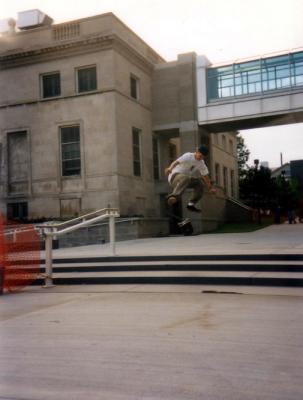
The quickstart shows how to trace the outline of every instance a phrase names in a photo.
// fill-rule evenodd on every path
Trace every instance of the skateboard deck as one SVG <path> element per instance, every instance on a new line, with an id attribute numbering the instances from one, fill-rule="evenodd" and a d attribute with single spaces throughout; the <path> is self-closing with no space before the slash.
<path id="1" fill-rule="evenodd" d="M 171 212 L 170 213 L 169 211 L 168 216 L 172 218 L 176 221 L 181 233 L 185 236 L 189 236 L 193 234 L 193 227 L 190 219 L 188 218 L 182 218 Z"/>

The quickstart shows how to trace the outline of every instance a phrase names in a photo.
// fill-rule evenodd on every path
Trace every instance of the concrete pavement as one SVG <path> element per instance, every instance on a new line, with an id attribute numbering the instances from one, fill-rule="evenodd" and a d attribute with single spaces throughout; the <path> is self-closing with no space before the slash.
<path id="1" fill-rule="evenodd" d="M 205 234 L 194 236 L 185 236 L 141 239 L 117 242 L 116 247 L 116 253 L 121 256 L 142 255 L 197 254 L 299 254 L 303 254 L 303 224 L 283 224 L 281 225 L 273 225 L 257 231 L 245 233 Z M 54 258 L 67 258 L 73 256 L 86 257 L 103 256 L 107 256 L 111 254 L 111 250 L 109 244 L 102 244 L 98 245 L 94 245 L 54 250 Z"/>
<path id="2" fill-rule="evenodd" d="M 303 321 L 303 303 L 302 288 L 227 287 L 173 285 L 80 285 L 50 288 L 32 287 L 16 294 L 6 294 L 0 298 L 0 400 L 299 400 L 303 399 L 303 348 L 302 343 Z M 145 239 L 117 243 L 117 255 L 192 254 L 279 254 L 303 254 L 303 225 L 281 225 L 250 233 Z M 110 255 L 109 245 L 94 246 L 69 249 L 54 250 L 55 257 Z"/>
<path id="3" fill-rule="evenodd" d="M 76 293 L 64 293 L 41 291 L 2 296 L 1 300 L 0 399 L 7 400 L 185 400 L 301 400 L 303 396 L 303 348 L 302 343 L 303 321 L 303 298 L 294 296 L 215 294 L 197 292 L 179 293 Z"/>

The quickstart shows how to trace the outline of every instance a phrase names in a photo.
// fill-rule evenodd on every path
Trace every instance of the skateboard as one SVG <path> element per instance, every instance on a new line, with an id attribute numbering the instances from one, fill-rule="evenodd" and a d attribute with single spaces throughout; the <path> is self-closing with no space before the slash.
<path id="1" fill-rule="evenodd" d="M 168 211 L 168 216 L 172 218 L 176 223 L 181 233 L 185 236 L 189 236 L 193 234 L 193 227 L 191 221 L 191 219 L 187 218 L 182 218 L 170 211 Z"/>

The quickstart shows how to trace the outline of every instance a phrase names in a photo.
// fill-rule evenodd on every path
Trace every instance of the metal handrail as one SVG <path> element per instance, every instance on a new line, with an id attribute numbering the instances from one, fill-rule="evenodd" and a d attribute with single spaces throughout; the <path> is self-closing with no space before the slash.
<path id="1" fill-rule="evenodd" d="M 14 235 L 15 234 L 20 232 L 24 233 L 25 232 L 32 231 L 32 227 L 29 228 L 28 226 L 25 226 L 21 227 L 7 229 L 5 226 L 5 231 L 3 232 L 4 236 Z"/>
<path id="2" fill-rule="evenodd" d="M 112 255 L 115 255 L 115 218 L 119 217 L 118 209 L 112 208 L 104 208 L 106 209 L 99 210 L 81 217 L 79 217 L 61 224 L 45 225 L 42 227 L 45 238 L 45 288 L 53 287 L 53 279 L 52 275 L 53 271 L 52 266 L 52 242 L 54 236 L 60 236 L 86 226 L 88 226 L 97 222 L 104 219 L 109 218 L 109 228 L 110 246 L 112 251 Z M 58 230 L 58 228 L 68 223 L 74 223 L 74 225 Z M 86 220 L 87 216 L 92 216 L 100 213 L 102 211 L 102 215 L 98 215 L 93 218 Z M 83 222 L 75 223 L 81 219 L 85 219 Z"/>
<path id="3" fill-rule="evenodd" d="M 80 220 L 86 220 L 91 217 L 93 217 L 101 213 L 113 211 L 114 212 L 118 212 L 118 209 L 114 208 L 105 208 L 86 214 L 82 215 L 73 219 L 55 224 L 40 224 L 36 226 L 40 228 L 50 227 L 59 228 L 70 224 L 75 223 Z"/>
<path id="4" fill-rule="evenodd" d="M 58 229 L 67 225 L 69 225 L 75 223 L 80 220 L 85 221 L 89 218 L 99 214 L 102 212 L 118 212 L 118 209 L 114 208 L 105 208 L 98 210 L 78 217 L 71 220 L 53 224 L 52 223 L 42 224 L 36 224 L 34 225 L 34 229 L 41 234 L 42 234 L 45 228 L 51 228 Z M 11 228 L 6 228 L 4 232 L 4 236 L 13 236 L 15 240 L 17 234 L 21 232 L 23 233 L 27 232 L 31 232 L 33 224 L 32 224 L 30 228 L 27 226 L 21 226 L 21 227 L 17 225 L 15 227 Z"/>

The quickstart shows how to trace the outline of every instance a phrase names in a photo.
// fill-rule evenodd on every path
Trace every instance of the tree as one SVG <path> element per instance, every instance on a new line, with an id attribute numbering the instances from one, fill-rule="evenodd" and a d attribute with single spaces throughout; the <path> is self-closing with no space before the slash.
<path id="1" fill-rule="evenodd" d="M 239 183 L 240 191 L 240 197 L 244 203 L 258 211 L 258 222 L 261 223 L 261 209 L 265 210 L 272 209 L 276 197 L 275 180 L 271 177 L 271 173 L 270 169 L 262 166 L 258 169 L 258 163 L 256 163 L 255 167 L 251 167 L 244 171 L 242 178 Z"/>
<path id="2" fill-rule="evenodd" d="M 275 214 L 279 211 L 279 216 L 281 212 L 285 213 L 290 212 L 296 208 L 298 204 L 300 196 L 298 182 L 295 180 L 286 180 L 284 176 L 280 176 L 276 178 L 272 178 L 270 169 L 262 166 L 258 169 L 258 160 L 255 160 L 255 166 L 243 171 L 242 179 L 239 181 L 240 197 L 243 202 L 254 209 L 258 210 L 258 222 L 261 223 L 261 209 L 266 210 L 271 210 L 275 212 Z"/>
<path id="3" fill-rule="evenodd" d="M 280 176 L 275 179 L 275 183 L 276 205 L 282 208 L 284 212 L 288 210 L 294 210 L 298 205 L 300 197 L 299 185 L 296 179 L 287 180 L 284 176 Z"/>
<path id="4" fill-rule="evenodd" d="M 247 162 L 249 158 L 250 152 L 247 147 L 245 143 L 244 139 L 241 135 L 237 135 L 237 149 L 238 169 L 239 177 L 240 179 L 246 174 L 247 168 L 248 170 Z"/>

